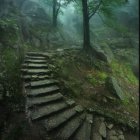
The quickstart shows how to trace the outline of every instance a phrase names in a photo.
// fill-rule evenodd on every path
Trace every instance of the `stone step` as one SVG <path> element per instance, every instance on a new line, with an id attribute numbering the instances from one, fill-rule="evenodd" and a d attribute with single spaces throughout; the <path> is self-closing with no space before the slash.
<path id="1" fill-rule="evenodd" d="M 38 64 L 34 63 L 28 63 L 30 64 L 26 63 L 21 66 L 24 68 L 30 68 L 28 69 L 33 68 L 38 68 L 36 69 L 41 68 L 48 68 L 47 64 L 42 64 L 36 63 Z"/>
<path id="2" fill-rule="evenodd" d="M 84 109 L 79 106 L 77 106 L 71 109 L 68 109 L 62 112 L 61 112 L 58 114 L 51 116 L 45 120 L 43 124 L 44 124 L 44 125 L 48 132 L 49 131 L 50 131 L 58 127 L 68 121 L 74 116 L 77 114 L 82 112 L 83 110 Z M 77 111 L 78 110 L 80 111 Z"/>
<path id="3" fill-rule="evenodd" d="M 31 79 L 31 75 L 23 75 L 22 73 L 21 79 L 26 80 L 24 81 L 29 80 Z"/>
<path id="4" fill-rule="evenodd" d="M 40 105 L 45 104 L 51 102 L 57 101 L 58 100 L 63 99 L 63 95 L 61 93 L 57 93 L 57 94 L 50 95 L 41 97 L 39 97 L 29 98 L 28 96 L 27 101 L 27 106 L 30 107 L 34 106 L 35 105 Z"/>
<path id="5" fill-rule="evenodd" d="M 67 123 L 63 128 L 61 128 L 57 135 L 58 139 L 66 140 L 70 139 L 70 136 L 71 138 L 73 134 L 76 133 L 76 132 L 78 129 L 82 124 L 85 118 L 85 114 L 81 114 L 80 116 L 77 116 L 72 119 L 69 121 Z"/>
<path id="6" fill-rule="evenodd" d="M 93 116 L 90 114 L 86 114 L 86 119 L 83 124 L 78 131 L 74 137 L 73 140 L 91 140 L 91 132 L 93 120 Z"/>
<path id="7" fill-rule="evenodd" d="M 31 119 L 33 120 L 37 120 L 43 118 L 43 117 L 47 117 L 49 115 L 60 111 L 67 108 L 68 107 L 70 106 L 65 102 L 63 101 L 60 102 L 51 104 L 39 107 L 33 110 L 30 110 Z"/>
<path id="8" fill-rule="evenodd" d="M 39 87 L 46 86 L 54 84 L 57 84 L 59 82 L 57 80 L 51 79 L 43 79 L 45 80 L 33 81 L 30 83 L 30 86 L 34 88 L 35 87 Z"/>
<path id="9" fill-rule="evenodd" d="M 33 52 L 29 52 L 25 55 L 35 57 L 45 57 L 46 59 L 51 57 L 53 55 L 49 53 L 44 52 L 46 53 L 42 52 L 43 53 L 39 52 L 41 53 Z"/>
<path id="10" fill-rule="evenodd" d="M 45 60 L 47 58 L 43 56 L 33 56 L 27 55 L 26 54 L 25 59 L 30 59 L 41 60 Z"/>
<path id="11" fill-rule="evenodd" d="M 24 82 L 24 87 L 26 88 L 30 87 L 30 82 L 26 81 L 28 82 Z"/>
<path id="12" fill-rule="evenodd" d="M 106 125 L 104 121 L 104 118 L 100 116 L 101 117 L 97 116 L 95 118 L 94 116 L 93 125 L 94 123 L 92 130 L 92 134 L 91 132 L 92 136 L 92 140 L 99 140 L 106 139 L 106 133 L 107 135 L 106 130 Z"/>
<path id="13" fill-rule="evenodd" d="M 31 81 L 29 80 L 33 81 L 37 80 L 35 81 L 40 80 L 49 79 L 51 77 L 48 75 L 38 75 L 34 74 L 36 75 L 22 75 L 24 76 L 20 77 L 26 81 Z"/>
<path id="14" fill-rule="evenodd" d="M 38 52 L 27 52 L 27 55 L 30 56 L 43 56 L 44 53 Z"/>
<path id="15" fill-rule="evenodd" d="M 52 86 L 41 88 L 33 89 L 26 95 L 31 96 L 43 96 L 47 94 L 55 92 L 59 90 L 59 87 L 55 85 L 53 86 Z"/>
<path id="16" fill-rule="evenodd" d="M 46 64 L 46 60 L 37 60 L 31 59 L 27 59 L 26 58 L 25 63 L 36 63 L 39 64 L 37 63 L 42 64 Z"/>
<path id="17" fill-rule="evenodd" d="M 35 74 L 49 74 L 50 72 L 50 70 L 44 69 L 21 69 L 21 71 L 25 74 L 32 74 L 30 75 Z"/>

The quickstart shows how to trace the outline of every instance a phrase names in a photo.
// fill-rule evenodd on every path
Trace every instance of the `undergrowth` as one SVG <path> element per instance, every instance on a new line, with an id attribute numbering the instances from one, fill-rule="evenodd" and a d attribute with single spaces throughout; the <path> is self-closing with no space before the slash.
<path id="1" fill-rule="evenodd" d="M 2 50 L 1 54 L 0 63 L 1 64 L 0 71 L 0 83 L 3 87 L 4 90 L 3 93 L 4 96 L 13 96 L 18 95 L 21 91 L 20 92 L 21 88 L 20 83 L 21 83 L 20 78 L 21 80 L 20 76 L 21 74 L 20 70 L 20 66 L 22 61 L 22 57 L 15 49 L 9 48 L 5 48 L 7 49 Z"/>
<path id="2" fill-rule="evenodd" d="M 94 70 L 96 71 L 93 71 L 86 76 L 86 79 L 94 86 L 101 85 L 105 84 L 105 81 L 107 77 L 107 74 L 105 72 L 101 71 Z"/>
<path id="3" fill-rule="evenodd" d="M 128 64 L 115 61 L 114 60 L 111 64 L 112 71 L 114 76 L 117 77 L 119 77 L 123 79 L 129 84 L 138 85 L 138 80 L 134 74 L 132 70 L 130 65 Z"/>

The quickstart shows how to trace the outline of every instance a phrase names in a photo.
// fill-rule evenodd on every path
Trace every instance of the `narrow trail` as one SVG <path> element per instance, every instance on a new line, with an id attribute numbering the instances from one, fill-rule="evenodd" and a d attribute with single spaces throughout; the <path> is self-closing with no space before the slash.
<path id="1" fill-rule="evenodd" d="M 30 52 L 26 55 L 24 64 L 22 66 L 22 70 L 24 82 L 24 86 L 26 97 L 26 111 L 28 115 L 28 119 L 33 123 L 37 122 L 41 124 L 45 129 L 47 134 L 53 139 L 50 140 L 69 140 L 67 139 L 74 140 L 102 140 L 102 138 L 106 138 L 106 128 L 105 123 L 102 122 L 106 121 L 101 116 L 101 118 L 97 120 L 97 118 L 93 113 L 89 112 L 81 106 L 76 104 L 74 100 L 68 99 L 61 93 L 60 94 L 60 89 L 58 85 L 59 81 L 58 81 L 54 78 L 53 77 L 53 72 L 49 70 L 48 65 L 49 56 L 43 53 L 40 53 Z M 98 120 L 100 122 L 97 124 Z M 97 132 L 98 128 L 100 130 Z"/>

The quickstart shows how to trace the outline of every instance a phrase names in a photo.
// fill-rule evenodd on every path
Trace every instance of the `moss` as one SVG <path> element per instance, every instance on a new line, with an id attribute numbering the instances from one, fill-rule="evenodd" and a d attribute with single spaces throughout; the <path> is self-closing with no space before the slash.
<path id="1" fill-rule="evenodd" d="M 95 106 L 93 108 L 88 111 L 95 113 L 96 114 L 103 115 L 103 116 L 108 118 L 109 119 L 110 119 L 116 123 L 116 124 L 120 124 L 127 127 L 128 128 L 134 131 L 136 131 L 138 128 L 138 123 L 134 118 L 122 113 L 117 112 L 106 109 L 101 107 Z"/>
<path id="2" fill-rule="evenodd" d="M 138 80 L 135 76 L 129 64 L 117 62 L 118 61 L 113 61 L 111 64 L 111 66 L 113 73 L 114 76 L 117 77 L 123 78 L 128 84 L 138 85 Z"/>
<path id="3" fill-rule="evenodd" d="M 80 96 L 82 90 L 81 85 L 81 83 L 75 79 L 74 78 L 72 79 L 68 82 L 69 84 L 69 88 L 72 89 L 71 97 L 75 97 L 76 98 Z"/>
<path id="4" fill-rule="evenodd" d="M 105 83 L 105 79 L 107 78 L 107 74 L 105 72 L 101 71 L 94 71 L 94 73 L 91 73 L 86 76 L 86 78 L 92 85 L 96 86 L 97 85 L 101 85 Z"/>

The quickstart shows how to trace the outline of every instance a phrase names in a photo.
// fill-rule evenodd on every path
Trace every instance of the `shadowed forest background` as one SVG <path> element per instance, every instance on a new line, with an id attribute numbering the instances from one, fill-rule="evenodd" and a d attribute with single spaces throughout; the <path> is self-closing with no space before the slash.
<path id="1" fill-rule="evenodd" d="M 42 131 L 39 134 L 40 127 L 32 125 L 29 122 L 26 115 L 26 96 L 23 79 L 25 78 L 23 74 L 26 68 L 22 69 L 28 57 L 28 52 L 45 53 L 49 56 L 49 60 L 47 60 L 49 70 L 53 71 L 52 77 L 59 81 L 60 90 L 65 98 L 74 100 L 76 104 L 81 105 L 84 109 L 93 108 L 95 114 L 102 114 L 103 118 L 111 118 L 112 121 L 109 119 L 109 123 L 113 124 L 114 129 L 122 129 L 124 138 L 117 137 L 118 140 L 138 140 L 138 133 L 139 127 L 138 122 L 139 114 L 139 93 L 138 89 L 139 85 L 139 29 L 139 1 L 137 0 L 0 0 L 0 139 L 5 140 L 31 140 L 35 139 L 40 140 L 45 138 L 53 140 Z M 116 140 L 109 138 L 109 136 L 97 138 L 97 136 L 93 139 L 102 140 Z M 71 140 L 74 140 L 74 135 L 72 135 Z"/>

